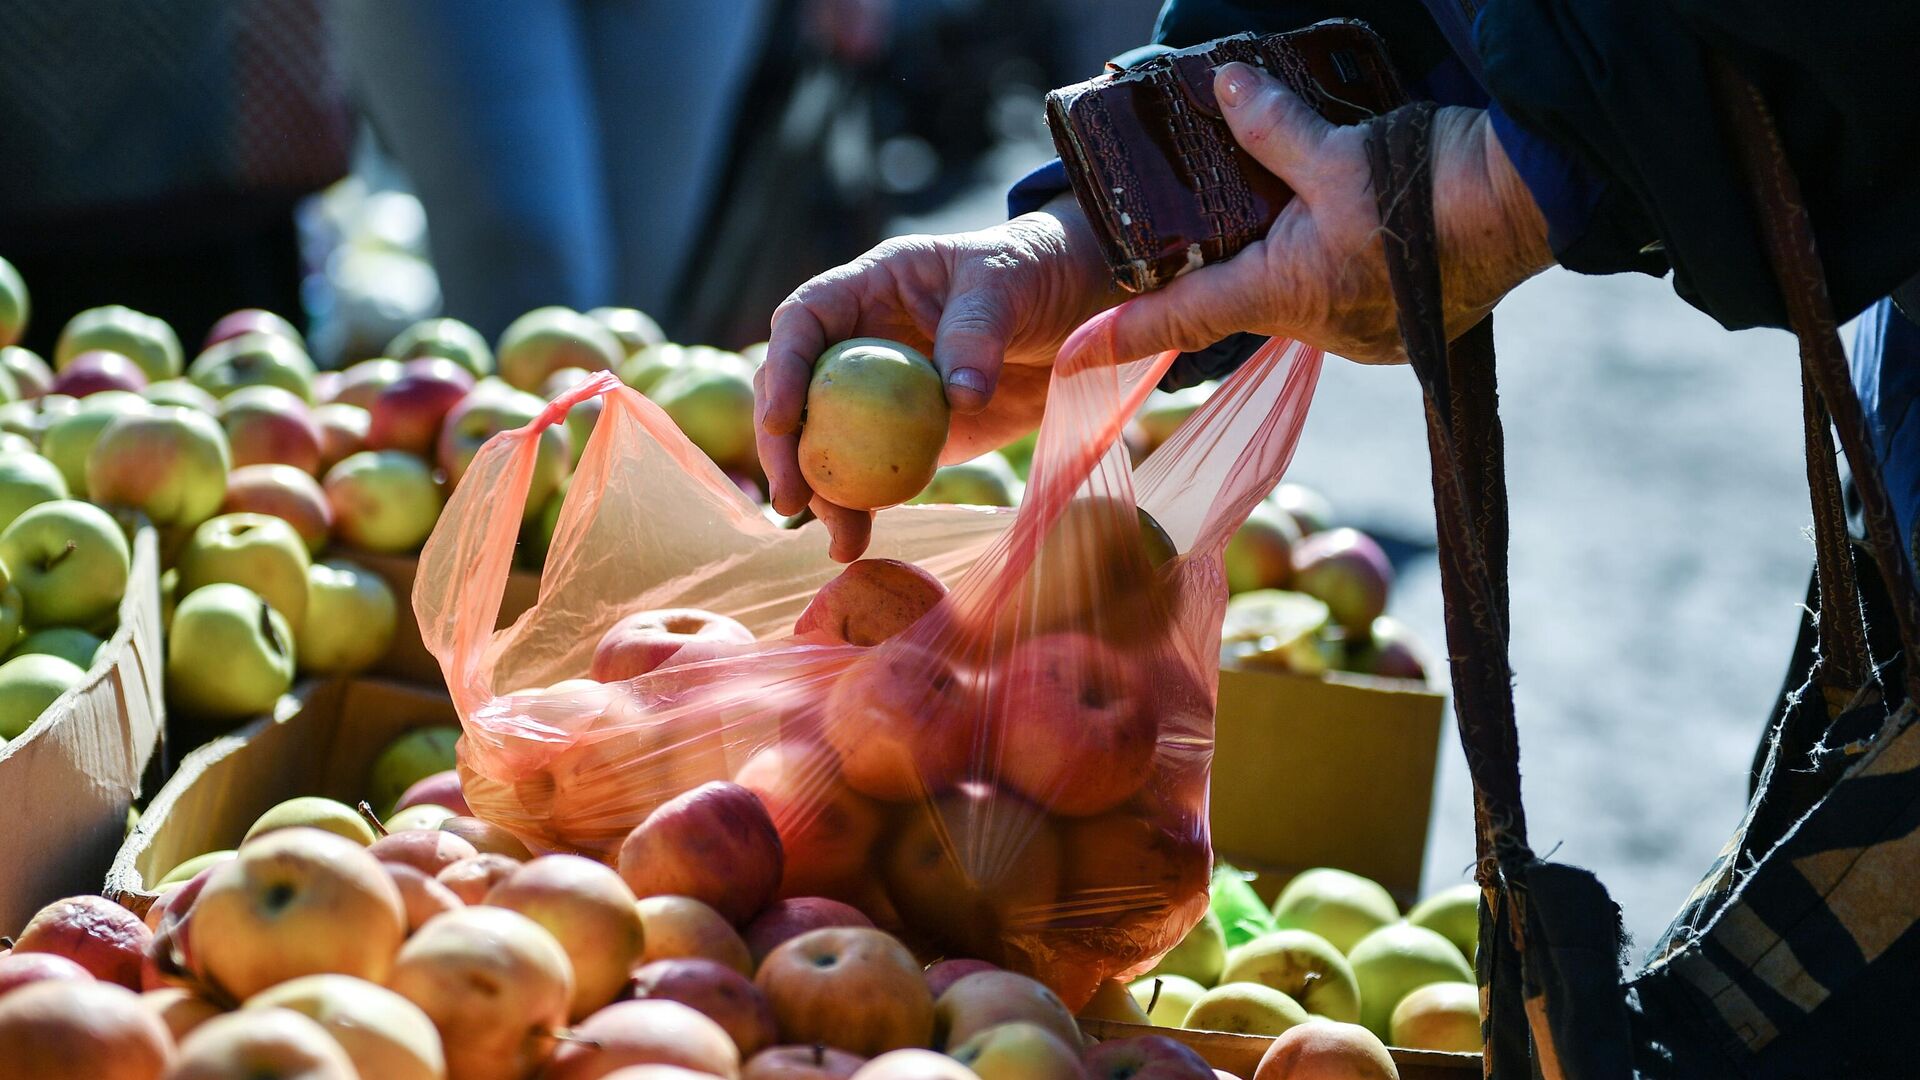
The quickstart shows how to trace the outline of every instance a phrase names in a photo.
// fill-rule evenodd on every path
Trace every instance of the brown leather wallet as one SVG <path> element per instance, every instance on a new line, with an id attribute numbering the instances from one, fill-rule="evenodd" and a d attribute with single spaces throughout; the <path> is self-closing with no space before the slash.
<path id="1" fill-rule="evenodd" d="M 1266 233 L 1292 194 L 1291 189 L 1239 147 L 1220 111 L 1213 84 L 1216 68 L 1233 60 L 1253 64 L 1277 76 L 1330 123 L 1355 124 L 1398 107 L 1407 99 L 1381 39 L 1359 20 L 1327 20 L 1293 32 L 1270 35 L 1242 34 L 1155 56 L 1135 66 L 1050 92 L 1047 98 L 1047 120 L 1079 204 L 1094 227 L 1117 284 L 1132 292 L 1151 291 L 1194 268 L 1226 259 Z"/>

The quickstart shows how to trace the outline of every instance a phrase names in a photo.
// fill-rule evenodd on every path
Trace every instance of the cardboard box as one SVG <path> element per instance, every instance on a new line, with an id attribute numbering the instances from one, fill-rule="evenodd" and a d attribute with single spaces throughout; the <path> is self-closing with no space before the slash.
<path id="1" fill-rule="evenodd" d="M 415 556 L 396 556 L 346 551 L 341 557 L 371 569 L 386 580 L 397 600 L 398 618 L 394 640 L 387 654 L 368 674 L 427 686 L 442 687 L 446 684 L 438 660 L 424 647 L 414 611 L 412 595 L 419 562 Z M 540 575 L 536 572 L 515 569 L 510 575 L 503 598 L 498 626 L 503 629 L 533 605 L 539 595 Z"/>
<path id="2" fill-rule="evenodd" d="M 1255 889 L 1269 901 L 1293 874 L 1317 866 L 1339 867 L 1377 880 L 1405 906 L 1414 901 L 1421 881 L 1439 743 L 1446 719 L 1446 696 L 1421 683 L 1332 672 L 1321 678 L 1239 667 L 1221 670 L 1210 798 L 1212 837 L 1217 856 L 1256 874 Z"/>
<path id="3" fill-rule="evenodd" d="M 116 631 L 100 652 L 85 681 L 58 699 L 26 732 L 0 749 L 0 923 L 0 934 L 17 933 L 39 908 L 58 898 L 95 891 L 125 834 L 127 814 L 141 788 L 142 775 L 164 738 L 163 664 L 158 545 L 153 529 L 142 527 L 133 534 L 131 572 Z"/>
<path id="4" fill-rule="evenodd" d="M 393 738 L 416 727 L 458 723 L 452 703 L 445 693 L 417 686 L 373 680 L 307 682 L 283 699 L 274 716 L 260 718 L 191 752 L 153 800 L 136 829 L 126 838 L 106 875 L 105 895 L 142 915 L 155 899 L 151 885 L 182 861 L 205 852 L 235 847 L 258 816 L 273 805 L 297 795 L 323 795 L 352 804 L 364 797 L 364 783 L 375 758 Z"/>
<path id="5" fill-rule="evenodd" d="M 1213 1067 L 1242 1078 L 1250 1078 L 1273 1038 L 1214 1032 L 1152 1027 L 1111 1021 L 1081 1020 L 1080 1026 L 1084 1034 L 1095 1041 L 1153 1035 L 1168 1036 L 1195 1050 Z M 1479 1054 L 1437 1052 L 1390 1048 L 1400 1080 L 1463 1080 L 1483 1075 L 1483 1057 Z"/>

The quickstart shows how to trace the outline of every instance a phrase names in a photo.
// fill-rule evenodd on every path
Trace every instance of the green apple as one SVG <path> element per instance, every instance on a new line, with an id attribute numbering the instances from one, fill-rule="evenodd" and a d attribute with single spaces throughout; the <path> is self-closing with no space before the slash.
<path id="1" fill-rule="evenodd" d="M 0 369 L 7 370 L 23 399 L 37 399 L 50 391 L 54 380 L 53 371 L 38 354 L 19 346 L 9 345 L 0 348 Z"/>
<path id="2" fill-rule="evenodd" d="M 456 487 L 482 446 L 500 433 L 519 429 L 534 421 L 545 408 L 545 403 L 534 395 L 500 384 L 483 383 L 459 402 L 446 416 L 437 441 L 437 461 L 451 485 Z M 535 518 L 569 473 L 571 459 L 567 426 L 553 425 L 542 431 L 526 499 L 524 517 Z"/>
<path id="3" fill-rule="evenodd" d="M 664 343 L 667 339 L 665 333 L 654 319 L 637 309 L 601 306 L 585 313 L 607 329 L 621 346 L 624 355 L 629 356 L 649 345 Z"/>
<path id="4" fill-rule="evenodd" d="M 77 666 L 58 657 L 36 654 L 15 658 L 0 665 L 0 739 L 17 739 L 57 698 L 84 680 L 85 672 Z"/>
<path id="5" fill-rule="evenodd" d="M 393 740 L 374 761 L 367 783 L 368 801 L 383 812 L 388 812 L 412 784 L 424 778 L 456 767 L 456 744 L 461 732 L 457 725 L 436 725 L 414 729 Z"/>
<path id="6" fill-rule="evenodd" d="M 55 370 L 63 370 L 72 359 L 88 351 L 107 350 L 125 355 L 138 365 L 150 384 L 179 375 L 182 369 L 183 351 L 177 335 L 164 320 L 117 305 L 92 308 L 76 314 L 64 327 L 56 345 L 54 363 Z"/>
<path id="7" fill-rule="evenodd" d="M 1312 1017 L 1304 1007 L 1282 992 L 1258 983 L 1226 983 L 1206 991 L 1190 1010 L 1182 1025 L 1186 1029 L 1259 1036 L 1276 1036 L 1297 1025 L 1311 1021 Z"/>
<path id="8" fill-rule="evenodd" d="M 397 811 L 385 821 L 385 827 L 391 832 L 411 830 L 437 830 L 443 822 L 458 816 L 453 809 L 430 803 L 419 803 Z"/>
<path id="9" fill-rule="evenodd" d="M 171 567 L 161 573 L 159 580 L 159 587 L 163 634 L 170 629 L 172 619 L 180 594 L 178 587 L 178 570 Z"/>
<path id="10" fill-rule="evenodd" d="M 296 638 L 298 667 L 303 672 L 328 675 L 346 675 L 364 670 L 380 660 L 390 647 L 397 625 L 397 601 L 384 578 L 350 561 L 334 559 L 312 563 L 307 574 L 308 596 L 306 614 Z"/>
<path id="11" fill-rule="evenodd" d="M 659 405 L 695 446 L 723 468 L 750 467 L 755 460 L 754 397 L 751 369 L 735 355 L 721 353 L 702 362 L 688 363 L 659 380 L 647 396 Z"/>
<path id="12" fill-rule="evenodd" d="M 620 378 L 631 388 L 650 397 L 653 389 L 669 375 L 687 364 L 689 349 L 678 344 L 663 342 L 646 346 L 633 353 L 619 368 Z"/>
<path id="13" fill-rule="evenodd" d="M 1218 915 L 1210 909 L 1176 946 L 1162 957 L 1147 974 L 1147 978 L 1165 975 L 1182 976 L 1208 988 L 1217 983 L 1224 968 L 1227 951 L 1223 926 Z"/>
<path id="14" fill-rule="evenodd" d="M 336 536 L 349 546 L 372 552 L 401 553 L 416 550 L 432 532 L 444 503 L 431 467 L 422 459 L 402 451 L 361 451 L 345 458 L 327 472 L 323 485 L 334 515 Z"/>
<path id="15" fill-rule="evenodd" d="M 0 562 L 7 567 L 24 600 L 26 625 L 32 628 L 55 626 L 90 626 L 114 613 L 127 588 L 131 557 L 127 539 L 114 519 L 98 507 L 74 499 L 42 503 L 23 512 L 0 534 Z"/>
<path id="16" fill-rule="evenodd" d="M 210 414 L 218 413 L 220 407 L 219 401 L 210 394 L 185 378 L 174 378 L 150 384 L 141 391 L 141 395 L 152 404 L 193 409 Z"/>
<path id="17" fill-rule="evenodd" d="M 355 841 L 363 846 L 370 846 L 377 838 L 372 828 L 354 808 L 336 800 L 315 796 L 300 796 L 278 803 L 260 816 L 247 831 L 241 843 L 242 847 L 255 838 L 278 829 L 297 827 L 317 828 Z"/>
<path id="18" fill-rule="evenodd" d="M 1401 917 L 1397 906 L 1389 893 L 1375 881 L 1335 868 L 1312 868 L 1296 876 L 1282 889 L 1272 908 L 1277 929 L 1305 929 L 1321 936 L 1347 954 L 1361 938 Z"/>
<path id="19" fill-rule="evenodd" d="M 141 395 L 126 391 L 102 391 L 81 401 L 71 411 L 49 417 L 40 439 L 40 451 L 59 471 L 70 496 L 81 497 L 87 495 L 86 462 L 92 448 L 110 424 L 120 416 L 146 414 L 152 409 Z"/>
<path id="20" fill-rule="evenodd" d="M 1396 1005 L 1389 1022 L 1389 1045 L 1412 1049 L 1480 1054 L 1482 1046 L 1479 988 L 1472 983 L 1434 982 L 1411 991 Z"/>
<path id="21" fill-rule="evenodd" d="M 948 1054 L 983 1080 L 1083 1080 L 1085 1074 L 1080 1062 L 1078 1047 L 1068 1046 L 1057 1036 L 1035 1022 L 1015 1021 L 986 1028 L 951 1049 Z"/>
<path id="22" fill-rule="evenodd" d="M 1478 939 L 1480 890 L 1474 883 L 1462 883 L 1434 893 L 1417 904 L 1408 914 L 1408 922 L 1432 930 L 1454 943 L 1471 966 L 1475 961 Z"/>
<path id="23" fill-rule="evenodd" d="M 223 501 L 232 460 L 227 438 L 219 422 L 210 415 L 183 408 L 157 407 L 145 413 L 117 416 L 86 454 L 86 490 L 91 499 L 99 504 L 140 510 L 156 526 L 188 531 L 216 514 Z"/>
<path id="24" fill-rule="evenodd" d="M 1284 992 L 1312 1013 L 1338 1021 L 1353 1022 L 1360 1016 L 1360 995 L 1354 972 L 1343 955 L 1327 939 L 1306 930 L 1286 929 L 1273 931 L 1229 951 L 1220 983 L 1255 982 Z"/>
<path id="25" fill-rule="evenodd" d="M 4 258 L 0 258 L 0 346 L 11 346 L 20 339 L 23 334 L 31 313 L 30 295 L 24 281 L 16 268 Z"/>
<path id="26" fill-rule="evenodd" d="M 292 626 L 302 626 L 308 607 L 310 557 L 305 543 L 291 525 L 278 517 L 252 513 L 234 513 L 215 516 L 198 526 L 176 560 L 180 588 L 186 595 L 217 581 L 243 585 L 266 600 Z"/>
<path id="27" fill-rule="evenodd" d="M 190 858 L 171 868 L 155 885 L 164 885 L 177 882 L 182 883 L 188 882 L 202 870 L 229 861 L 237 857 L 237 851 L 230 849 L 224 849 L 207 852 Z"/>
<path id="28" fill-rule="evenodd" d="M 1169 440 L 1177 429 L 1210 397 L 1214 387 L 1210 382 L 1172 392 L 1154 391 L 1137 415 L 1136 421 L 1145 439 L 1147 452 L 1151 452 Z"/>
<path id="29" fill-rule="evenodd" d="M 0 531 L 32 505 L 69 498 L 69 490 L 57 467 L 49 460 L 33 452 L 15 452 L 0 455 Z"/>
<path id="30" fill-rule="evenodd" d="M 928 486 L 911 499 L 909 503 L 974 505 L 1013 507 L 1019 502 L 1023 485 L 1004 456 L 997 452 L 989 452 L 973 459 L 939 468 Z"/>
<path id="31" fill-rule="evenodd" d="M 24 441 L 27 449 L 38 452 L 39 442 L 49 419 L 42 416 L 35 402 L 27 401 L 0 403 L 0 432 Z"/>
<path id="32" fill-rule="evenodd" d="M 185 712 L 211 719 L 235 720 L 270 712 L 292 683 L 295 666 L 292 635 L 285 619 L 258 595 L 235 583 L 215 583 L 190 592 L 178 601 L 170 627 L 165 681 L 170 701 Z"/>
<path id="33" fill-rule="evenodd" d="M 1205 994 L 1207 988 L 1194 980 L 1183 976 L 1164 974 L 1156 975 L 1150 974 L 1130 984 L 1129 990 L 1155 1026 L 1178 1028 L 1182 1026 L 1193 1005 Z"/>
<path id="34" fill-rule="evenodd" d="M 450 318 L 433 318 L 417 322 L 405 329 L 388 344 L 385 356 L 400 361 L 425 356 L 442 357 L 453 361 L 465 369 L 477 379 L 493 373 L 495 366 L 493 352 L 482 335 L 469 324 Z"/>
<path id="35" fill-rule="evenodd" d="M 312 385 L 315 374 L 313 362 L 300 345 L 280 335 L 254 331 L 216 343 L 197 356 L 186 374 L 192 382 L 219 400 L 242 387 L 261 385 L 277 386 L 294 394 L 307 404 L 313 401 Z"/>
<path id="36" fill-rule="evenodd" d="M 1474 975 L 1454 944 L 1431 930 L 1400 921 L 1373 931 L 1352 947 L 1348 957 L 1359 987 L 1362 1007 L 1359 1022 L 1384 1040 L 1390 1036 L 1390 1022 L 1395 1008 L 1406 995 L 1419 987 L 1436 982 L 1474 982 Z"/>
<path id="37" fill-rule="evenodd" d="M 1332 612 L 1324 602 L 1304 594 L 1263 588 L 1230 597 L 1223 620 L 1222 651 L 1225 660 L 1245 666 L 1273 669 L 1304 675 L 1321 675 L 1331 667 L 1337 648 L 1328 635 Z"/>
<path id="38" fill-rule="evenodd" d="M 1293 571 L 1292 558 L 1293 545 L 1300 540 L 1299 530 L 1292 518 L 1278 508 L 1264 502 L 1257 505 L 1230 539 L 1223 556 L 1229 592 L 1235 594 L 1264 589 L 1284 589 L 1290 586 Z"/>
<path id="39" fill-rule="evenodd" d="M 0 643 L 12 645 L 21 638 L 25 617 L 25 602 L 20 590 L 9 581 L 10 573 L 0 563 Z M 6 656 L 11 659 L 11 651 Z"/>
<path id="40" fill-rule="evenodd" d="M 1333 505 L 1319 492 L 1296 483 L 1282 483 L 1270 494 L 1267 502 L 1291 516 L 1303 537 L 1332 528 L 1334 518 Z"/>
<path id="41" fill-rule="evenodd" d="M 24 395 L 19 385 L 10 370 L 0 366 L 0 403 L 13 403 L 23 400 Z"/>
<path id="42" fill-rule="evenodd" d="M 553 371 L 573 366 L 591 371 L 614 369 L 626 355 L 618 341 L 603 325 L 586 315 L 565 307 L 553 306 L 531 310 L 514 321 L 503 332 L 496 351 L 498 368 L 502 377 L 515 388 L 531 392 L 539 387 Z"/>
<path id="43" fill-rule="evenodd" d="M 84 670 L 90 670 L 100 650 L 105 644 L 104 639 L 77 627 L 52 627 L 29 633 L 18 641 L 6 655 L 7 659 L 33 654 L 49 655 L 64 659 Z"/>

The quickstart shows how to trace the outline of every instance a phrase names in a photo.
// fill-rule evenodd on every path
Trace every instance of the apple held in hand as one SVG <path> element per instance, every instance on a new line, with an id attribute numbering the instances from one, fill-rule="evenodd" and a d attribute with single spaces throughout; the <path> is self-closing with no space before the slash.
<path id="1" fill-rule="evenodd" d="M 764 806 L 752 792 L 731 782 L 717 781 L 699 786 L 662 804 L 631 832 L 619 850 L 620 875 L 638 896 L 679 895 L 693 898 L 709 904 L 736 925 L 744 923 L 769 903 L 782 876 L 784 857 L 777 832 Z"/>
<path id="2" fill-rule="evenodd" d="M 63 329 L 55 349 L 54 368 L 62 371 L 79 355 L 92 350 L 109 350 L 126 356 L 138 365 L 150 383 L 181 374 L 183 355 L 181 345 L 174 331 L 164 320 L 115 305 L 84 310 L 73 317 Z"/>
<path id="3" fill-rule="evenodd" d="M 431 318 L 414 323 L 388 343 L 385 355 L 402 361 L 421 357 L 439 357 L 451 360 L 463 367 L 477 380 L 494 372 L 494 355 L 484 337 L 469 324 L 453 318 Z"/>
<path id="4" fill-rule="evenodd" d="M 531 310 L 510 324 L 499 339 L 496 356 L 501 377 L 517 390 L 535 391 L 553 371 L 571 367 L 594 371 L 614 369 L 626 354 L 612 334 L 596 320 L 566 307 L 552 306 Z"/>
<path id="5" fill-rule="evenodd" d="M 130 574 L 131 552 L 119 525 L 104 511 L 88 503 L 65 499 L 40 503 L 25 510 L 0 533 L 0 564 L 6 567 L 12 587 L 18 589 L 24 606 L 24 623 L 30 628 L 57 626 L 90 626 L 112 615 L 123 597 Z"/>
<path id="6" fill-rule="evenodd" d="M 290 524 L 279 518 L 258 514 L 227 514 L 211 518 L 199 526 L 176 559 L 181 594 L 188 595 L 205 586 L 223 581 L 244 586 L 263 598 L 293 626 L 301 625 L 308 606 L 308 578 L 310 559 L 305 544 Z"/>
<path id="7" fill-rule="evenodd" d="M 801 472 L 814 492 L 834 503 L 854 509 L 872 510 L 909 500 L 932 480 L 948 434 L 949 410 L 939 373 L 923 355 L 904 344 L 875 338 L 857 338 L 832 346 L 817 360 L 808 390 L 806 421 L 800 435 L 798 452 Z"/>
<path id="8" fill-rule="evenodd" d="M 1065 816 L 1086 816 L 1114 808 L 1141 789 L 1149 778 L 1159 729 L 1131 663 L 1099 639 L 1087 634 L 1065 633 L 1037 637 L 1018 646 L 992 691 L 996 717 L 997 769 L 1003 782 L 1039 805 Z"/>
<path id="9" fill-rule="evenodd" d="M 308 601 L 306 615 L 296 636 L 298 670 L 312 674 L 347 675 L 368 669 L 388 652 L 397 629 L 398 613 L 397 601 L 383 577 L 342 558 L 312 563 L 307 572 Z"/>
<path id="10" fill-rule="evenodd" d="M 433 356 L 407 361 L 399 378 L 383 388 L 367 407 L 370 417 L 367 445 L 373 449 L 405 451 L 425 458 L 433 456 L 442 426 L 448 413 L 475 388 L 472 376 L 455 362 Z"/>
<path id="11" fill-rule="evenodd" d="M 234 720 L 271 711 L 281 695 L 291 688 L 295 668 L 294 641 L 287 621 L 261 597 L 240 585 L 219 582 L 197 590 L 178 601 L 170 626 L 166 679 L 169 700 L 185 711 L 210 719 Z"/>
<path id="12" fill-rule="evenodd" d="M 795 622 L 795 635 L 821 635 L 835 641 L 864 646 L 875 645 L 904 631 L 939 604 L 947 590 L 937 577 L 912 563 L 889 559 L 862 559 L 848 565 L 839 575 L 821 587 Z"/>
<path id="13" fill-rule="evenodd" d="M 193 528 L 214 515 L 223 501 L 232 458 L 225 434 L 213 417 L 184 409 L 160 407 L 146 413 L 121 415 L 105 428 L 86 456 L 86 489 L 91 499 L 102 504 L 140 510 L 158 527 Z"/>
<path id="14" fill-rule="evenodd" d="M 842 776 L 855 791 L 882 800 L 905 801 L 948 790 L 967 770 L 984 720 L 972 688 L 941 658 L 924 649 L 901 643 L 877 649 L 858 658 L 837 678 L 824 706 L 824 737 L 841 759 Z"/>
<path id="15" fill-rule="evenodd" d="M 54 380 L 51 392 L 81 398 L 103 391 L 116 390 L 139 393 L 147 386 L 147 380 L 141 369 L 133 360 L 116 352 L 104 350 L 92 350 L 77 355 L 64 365 Z"/>
<path id="16" fill-rule="evenodd" d="M 221 402 L 220 420 L 228 439 L 234 467 L 271 463 L 290 465 L 310 474 L 318 471 L 322 451 L 321 434 L 313 420 L 308 404 L 292 393 L 276 386 L 251 386 L 234 391 Z"/>
<path id="17" fill-rule="evenodd" d="M 403 553 L 416 550 L 433 531 L 444 502 L 429 465 L 417 456 L 399 451 L 383 450 L 354 453 L 329 470 L 322 484 L 334 514 L 337 537 L 349 546 L 378 553 Z"/>
<path id="18" fill-rule="evenodd" d="M 624 617 L 605 633 L 596 647 L 589 674 L 597 682 L 615 682 L 634 678 L 662 667 L 713 659 L 738 652 L 736 646 L 753 643 L 753 634 L 733 619 L 698 609 L 686 608 L 643 611 Z"/>

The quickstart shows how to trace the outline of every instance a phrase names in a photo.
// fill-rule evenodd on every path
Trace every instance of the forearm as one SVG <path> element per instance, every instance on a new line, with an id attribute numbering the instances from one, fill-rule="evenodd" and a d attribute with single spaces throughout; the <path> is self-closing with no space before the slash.
<path id="1" fill-rule="evenodd" d="M 1443 277 L 1444 298 L 1451 331 L 1458 332 L 1478 321 L 1507 291 L 1555 263 L 1544 218 L 1527 187 L 1507 157 L 1484 109 L 1449 108 L 1440 110 L 1435 119 L 1433 185 Z"/>

